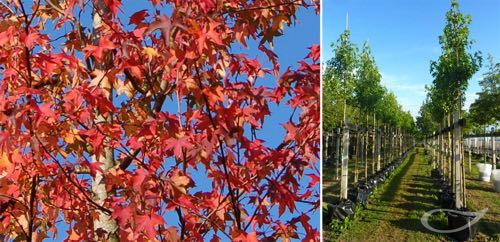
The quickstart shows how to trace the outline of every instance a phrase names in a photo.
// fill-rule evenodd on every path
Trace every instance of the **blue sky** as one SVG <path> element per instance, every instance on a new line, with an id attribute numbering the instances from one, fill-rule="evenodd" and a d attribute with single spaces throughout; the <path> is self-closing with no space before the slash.
<path id="1" fill-rule="evenodd" d="M 432 77 L 429 72 L 431 60 L 437 60 L 441 52 L 438 37 L 442 33 L 445 23 L 445 13 L 450 7 L 450 0 L 323 0 L 323 12 L 322 61 L 324 62 L 332 57 L 331 42 L 336 41 L 345 28 L 346 12 L 349 16 L 349 27 L 352 41 L 361 49 L 365 40 L 368 40 L 373 53 L 383 77 L 382 83 L 388 88 L 393 90 L 405 110 L 410 110 L 414 117 L 418 114 L 419 108 L 425 98 L 425 92 L 424 85 L 432 83 Z M 500 0 L 458 0 L 461 12 L 472 15 L 472 23 L 470 27 L 470 35 L 476 42 L 473 46 L 473 51 L 481 51 L 486 65 L 488 53 L 492 54 L 496 62 L 500 62 Z M 481 90 L 478 83 L 486 69 L 483 64 L 482 69 L 471 78 L 466 96 L 465 108 L 468 108 L 470 104 L 476 97 L 475 93 Z"/>

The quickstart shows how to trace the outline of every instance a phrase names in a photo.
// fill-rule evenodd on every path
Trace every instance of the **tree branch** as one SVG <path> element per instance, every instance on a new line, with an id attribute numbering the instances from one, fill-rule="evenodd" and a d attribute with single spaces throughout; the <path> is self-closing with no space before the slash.
<path id="1" fill-rule="evenodd" d="M 224 174 L 228 184 L 228 188 L 235 217 L 236 222 L 239 230 L 243 228 L 240 219 L 241 212 L 238 206 L 238 201 L 235 196 L 231 183 L 229 173 L 227 167 L 227 160 L 225 154 L 223 146 L 224 142 L 219 136 L 219 149 L 221 153 L 223 169 Z M 210 121 L 215 131 L 218 128 L 213 118 L 209 103 L 208 98 L 205 93 L 201 92 L 204 99 Z M 196 74 L 200 90 L 203 90 L 203 86 L 201 80 L 199 72 L 199 68 L 196 64 Z"/>
<path id="2" fill-rule="evenodd" d="M 67 172 L 62 165 L 53 155 L 42 143 L 36 134 L 35 137 L 38 141 L 43 150 L 49 155 L 52 160 L 56 163 L 70 183 L 71 183 L 80 191 L 87 201 L 91 203 L 94 207 L 108 214 L 112 214 L 112 211 L 100 205 L 95 202 L 89 197 L 87 193 L 80 185 L 75 182 Z"/>
<path id="3" fill-rule="evenodd" d="M 313 6 L 315 5 L 305 4 L 300 4 L 304 1 L 300 0 L 296 0 L 294 1 L 286 2 L 278 4 L 265 6 L 249 8 L 245 9 L 226 9 L 226 11 L 223 11 L 220 15 L 233 13 L 237 13 L 244 12 L 261 10 L 277 8 L 278 7 L 290 5 L 303 6 L 301 5 L 309 6 Z"/>
<path id="4" fill-rule="evenodd" d="M 14 15 L 15 15 L 15 13 L 7 4 L 0 0 L 0 4 L 4 6 L 7 10 L 9 10 L 10 13 Z"/>
<path id="5" fill-rule="evenodd" d="M 38 175 L 35 175 L 32 179 L 29 205 L 28 218 L 28 226 L 27 241 L 30 242 L 32 241 L 33 227 L 34 220 L 35 216 L 34 211 L 36 209 L 35 202 L 36 193 L 36 189 L 38 182 Z"/>
<path id="6" fill-rule="evenodd" d="M 162 80 L 161 85 L 162 93 L 158 96 L 156 98 L 155 102 L 153 106 L 153 115 L 156 115 L 155 116 L 161 111 L 161 107 L 162 107 L 165 101 L 167 96 L 175 89 L 176 85 L 171 85 L 167 90 L 166 88 L 167 82 L 164 80 Z M 138 149 L 134 151 L 133 151 L 131 156 L 127 156 L 123 161 L 121 161 L 119 166 L 121 170 L 126 170 L 131 163 L 136 157 L 139 154 L 140 150 Z M 125 70 L 125 74 L 126 76 L 128 71 L 126 68 Z M 136 78 L 131 75 L 129 75 L 133 78 Z M 142 93 L 145 94 L 146 92 Z"/>
<path id="7" fill-rule="evenodd" d="M 146 95 L 146 91 L 141 88 L 138 83 L 139 83 L 139 80 L 132 75 L 131 74 L 128 68 L 126 68 L 124 69 L 124 73 L 126 77 L 126 78 L 130 80 L 132 85 L 136 91 L 140 92 L 141 94 Z"/>

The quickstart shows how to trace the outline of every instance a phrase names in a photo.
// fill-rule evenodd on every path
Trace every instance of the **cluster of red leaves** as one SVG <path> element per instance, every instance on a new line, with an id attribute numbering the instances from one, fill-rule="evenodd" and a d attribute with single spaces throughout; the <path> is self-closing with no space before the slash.
<path id="1" fill-rule="evenodd" d="M 217 241 L 228 237 L 236 241 L 249 241 L 299 238 L 309 241 L 318 240 L 317 221 L 310 221 L 309 214 L 319 207 L 319 172 L 315 167 L 319 152 L 319 46 L 315 45 L 296 70 L 288 69 L 279 77 L 279 59 L 270 47 L 274 37 L 283 34 L 284 26 L 292 24 L 298 8 L 307 8 L 311 4 L 318 8 L 317 2 L 281 0 L 179 1 L 150 0 L 152 8 L 168 8 L 173 11 L 168 17 L 158 11 L 142 10 L 131 15 L 128 28 L 117 18 L 122 2 L 117 0 L 105 0 L 107 12 L 86 1 L 66 0 L 34 4 L 30 9 L 20 1 L 7 1 L 6 6 L 0 8 L 0 239 L 16 238 L 31 240 L 41 240 L 52 234 L 57 236 L 60 222 L 68 225 L 68 240 L 91 240 L 103 235 L 93 229 L 100 213 L 108 214 L 118 225 L 118 236 L 125 241 L 197 239 Z M 255 135 L 267 118 L 273 118 L 268 105 L 283 102 L 290 107 L 290 119 L 283 126 L 286 136 L 278 147 L 270 147 Z M 249 40 L 258 41 L 260 50 L 273 65 L 269 70 L 256 59 L 250 59 L 244 54 L 232 52 L 231 46 L 239 43 L 246 46 Z M 93 9 L 102 14 L 103 24 L 92 34 L 81 24 L 76 13 Z M 97 174 L 101 174 L 108 196 L 103 203 L 97 203 L 91 189 Z M 255 79 L 273 74 L 277 77 L 276 87 L 272 88 L 256 85 Z M 110 149 L 114 152 L 114 166 L 104 167 L 96 157 L 102 157 Z M 201 172 L 212 189 L 197 189 L 195 179 Z M 58 38 L 45 28 L 48 21 L 65 34 Z M 178 215 L 178 221 L 165 221 L 168 213 Z M 308 210 L 297 211 L 297 202 L 310 206 Z M 165 112 L 165 105 L 177 106 L 177 112 Z M 292 214 L 288 221 L 279 218 L 285 213 Z M 100 41 L 93 41 L 97 32 Z M 122 103 L 113 102 L 119 96 Z"/>

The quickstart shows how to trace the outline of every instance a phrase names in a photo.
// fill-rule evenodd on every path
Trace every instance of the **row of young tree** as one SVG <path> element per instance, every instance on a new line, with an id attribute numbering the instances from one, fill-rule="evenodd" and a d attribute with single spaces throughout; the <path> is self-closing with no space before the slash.
<path id="1" fill-rule="evenodd" d="M 404 112 L 393 92 L 387 90 L 381 83 L 382 77 L 367 41 L 363 44 L 363 48 L 359 54 L 357 46 L 350 39 L 350 31 L 346 28 L 337 41 L 332 44 L 334 56 L 326 63 L 326 67 L 323 73 L 323 137 L 324 165 L 330 166 L 334 163 L 335 173 L 335 180 L 339 180 L 339 169 L 340 171 L 340 198 L 342 202 L 348 200 L 348 187 L 350 182 L 358 185 L 362 182 L 366 183 L 391 162 L 402 155 L 410 147 L 411 139 L 410 135 L 417 130 L 410 112 Z M 349 171 L 349 157 L 354 158 L 354 172 Z M 361 167 L 365 168 L 362 181 L 360 175 Z"/>
<path id="2" fill-rule="evenodd" d="M 326 132 L 332 132 L 338 127 L 342 126 L 345 120 L 349 122 L 368 127 L 382 127 L 386 126 L 399 129 L 406 133 L 415 133 L 417 128 L 409 111 L 404 111 L 402 107 L 398 102 L 393 92 L 386 89 L 381 83 L 382 76 L 373 57 L 368 41 L 364 43 L 362 51 L 358 55 L 358 48 L 350 39 L 350 32 L 347 28 L 341 35 L 336 43 L 332 44 L 334 55 L 326 64 L 323 76 L 323 130 Z"/>
<path id="3" fill-rule="evenodd" d="M 443 177 L 448 186 L 450 194 L 455 194 L 453 207 L 457 209 L 466 209 L 464 156 L 463 151 L 463 135 L 467 128 L 465 124 L 469 126 L 492 124 L 499 121 L 494 118 L 496 114 L 490 111 L 499 108 L 494 105 L 483 106 L 482 102 L 491 102 L 493 98 L 498 98 L 498 80 L 495 81 L 494 72 L 498 70 L 498 66 L 493 64 L 492 58 L 490 58 L 490 70 L 480 84 L 483 89 L 476 101 L 471 105 L 470 114 L 464 113 L 463 105 L 469 80 L 480 69 L 482 62 L 481 52 L 472 52 L 473 41 L 469 36 L 469 27 L 471 23 L 471 17 L 460 12 L 458 2 L 452 0 L 450 9 L 446 14 L 446 23 L 443 33 L 439 38 L 442 52 L 437 61 L 432 61 L 430 71 L 433 77 L 433 83 L 427 87 L 427 97 L 420 109 L 417 119 L 417 125 L 420 135 L 427 140 L 432 150 L 437 151 L 432 161 L 434 165 Z"/>

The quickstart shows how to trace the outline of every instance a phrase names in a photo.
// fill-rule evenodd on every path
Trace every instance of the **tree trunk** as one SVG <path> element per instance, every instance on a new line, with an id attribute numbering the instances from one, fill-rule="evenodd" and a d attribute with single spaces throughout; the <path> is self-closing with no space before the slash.
<path id="1" fill-rule="evenodd" d="M 455 169 L 454 171 L 455 165 L 453 155 L 453 146 L 452 133 L 448 128 L 448 147 L 447 145 L 448 151 L 447 155 L 448 157 L 448 178 L 450 182 L 452 192 L 453 191 L 455 191 L 455 184 L 454 180 L 455 176 Z M 448 123 L 447 127 L 451 127 L 451 117 L 450 113 L 448 113 L 447 118 Z"/>
<path id="2" fill-rule="evenodd" d="M 329 137 L 328 132 L 324 132 L 326 133 L 324 137 L 323 144 L 324 142 L 324 148 L 323 155 L 325 163 L 325 164 L 329 164 L 330 160 L 329 149 Z"/>
<path id="3" fill-rule="evenodd" d="M 108 197 L 108 193 L 106 189 L 106 172 L 114 166 L 113 149 L 109 148 L 110 139 L 105 137 L 103 153 L 97 157 L 93 155 L 92 160 L 97 161 L 101 163 L 100 167 L 103 171 L 103 173 L 97 172 L 92 182 L 93 199 L 97 204 L 102 205 Z M 118 227 L 116 221 L 110 218 L 110 214 L 99 211 L 99 215 L 98 219 L 94 221 L 94 233 L 104 235 L 105 241 L 119 241 L 118 236 Z M 102 25 L 104 20 L 100 16 L 107 18 L 111 14 L 109 9 L 106 5 L 104 0 L 96 0 L 93 16 L 93 21 L 94 43 L 98 44 L 102 34 L 99 29 Z M 106 114 L 100 113 L 96 110 L 96 116 L 95 123 L 112 123 L 112 114 L 110 113 Z M 109 68 L 109 63 L 111 63 L 111 57 L 108 53 L 103 59 L 102 63 L 96 63 L 94 64 L 96 70 L 104 71 Z M 108 97 L 111 102 L 112 100 L 112 89 L 108 89 Z M 108 84 L 101 83 L 102 87 Z M 100 11 L 99 14 L 94 11 Z"/>
<path id="4" fill-rule="evenodd" d="M 444 162 L 442 154 L 443 154 L 443 140 L 442 133 L 439 133 L 438 136 L 438 141 L 439 145 L 438 150 L 438 162 L 440 166 L 440 170 L 445 174 L 445 169 Z M 441 130 L 443 127 L 442 122 L 441 124 Z"/>
<path id="5" fill-rule="evenodd" d="M 436 169 L 436 156 L 435 149 L 436 141 L 434 136 L 432 139 L 431 150 L 432 148 L 432 153 L 431 153 L 432 155 L 431 158 L 432 156 L 431 160 L 432 158 L 433 169 Z"/>
<path id="6" fill-rule="evenodd" d="M 336 136 L 335 153 L 335 180 L 339 180 L 339 161 L 341 156 L 340 155 L 341 150 L 340 146 L 341 140 L 341 135 L 340 128 L 337 128 L 336 131 Z"/>
<path id="7" fill-rule="evenodd" d="M 390 152 L 390 161 L 391 163 L 394 159 L 394 138 L 395 134 L 393 129 L 391 126 L 390 131 L 391 129 L 390 133 L 391 137 Z"/>
<path id="8" fill-rule="evenodd" d="M 378 144 L 377 139 L 378 137 L 376 127 L 376 116 L 374 112 L 373 121 L 373 128 L 372 151 L 372 158 L 373 162 L 376 162 L 376 171 L 380 171 L 380 159 L 379 155 L 376 154 L 376 150 L 378 149 Z"/>
<path id="9" fill-rule="evenodd" d="M 367 171 L 368 163 L 368 157 L 369 139 L 369 133 L 368 114 L 366 114 L 366 121 L 365 138 L 364 156 L 365 170 L 365 177 L 366 181 L 368 177 Z"/>
<path id="10" fill-rule="evenodd" d="M 399 141 L 400 157 L 402 156 L 404 151 L 403 150 L 403 133 L 401 127 L 399 130 Z"/>
<path id="11" fill-rule="evenodd" d="M 341 167 L 342 165 L 341 176 L 341 183 L 340 198 L 343 199 L 347 199 L 348 183 L 348 172 L 349 150 L 349 130 L 346 125 L 342 130 L 342 143 L 341 158 L 342 162 Z"/>
<path id="12" fill-rule="evenodd" d="M 360 160 L 363 160 L 363 150 L 364 140 L 362 136 L 362 132 L 361 135 L 359 130 L 357 130 L 355 136 L 356 142 L 355 140 L 354 155 L 355 159 L 354 168 L 354 183 L 357 183 L 358 181 L 359 172 L 358 169 L 358 165 Z"/>
<path id="13" fill-rule="evenodd" d="M 367 165 L 365 161 L 366 157 L 366 152 L 365 154 L 366 148 L 365 137 L 365 133 L 363 129 L 361 132 L 361 162 L 363 162 L 364 166 L 363 166 L 365 174 L 364 176 L 365 180 L 365 182 L 368 178 L 368 169 Z"/>
<path id="14" fill-rule="evenodd" d="M 492 154 L 492 167 L 493 165 L 492 169 L 495 170 L 496 168 L 496 156 L 495 147 L 496 143 L 495 138 L 493 132 L 491 138 L 492 139 L 491 144 L 492 142 L 492 148 L 491 146 Z"/>
<path id="15" fill-rule="evenodd" d="M 382 159 L 383 167 L 385 167 L 387 163 L 386 145 L 387 143 L 387 125 L 384 125 L 382 144 Z"/>
<path id="16" fill-rule="evenodd" d="M 468 156 L 469 154 L 468 164 L 469 174 L 471 174 L 471 158 L 472 148 L 469 144 Z M 471 141 L 469 138 L 469 143 L 470 145 Z"/>
<path id="17" fill-rule="evenodd" d="M 453 166 L 454 170 L 453 174 L 454 180 L 454 191 L 456 195 L 455 204 L 456 208 L 459 209 L 463 207 L 463 193 L 462 188 L 463 190 L 462 168 L 463 164 L 461 154 L 461 127 L 459 123 L 459 111 L 455 111 L 453 114 L 453 161 L 454 165 Z"/>
<path id="18" fill-rule="evenodd" d="M 486 143 L 487 129 L 485 124 L 484 131 L 483 147 L 483 149 L 484 161 L 482 162 L 486 164 L 487 160 L 487 152 Z"/>

